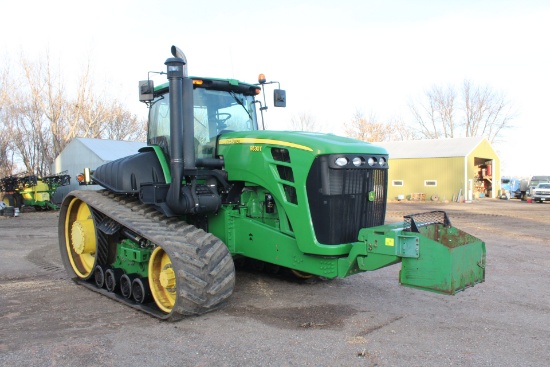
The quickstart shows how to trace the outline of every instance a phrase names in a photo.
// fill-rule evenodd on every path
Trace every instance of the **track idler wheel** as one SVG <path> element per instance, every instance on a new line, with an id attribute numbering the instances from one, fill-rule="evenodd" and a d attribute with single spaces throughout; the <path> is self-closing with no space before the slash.
<path id="1" fill-rule="evenodd" d="M 94 220 L 90 209 L 88 205 L 80 199 L 73 197 L 60 213 L 60 217 L 63 233 L 60 233 L 60 244 L 62 255 L 67 269 L 69 263 L 70 268 L 79 279 L 88 279 L 94 274 L 96 267 L 97 240 Z"/>

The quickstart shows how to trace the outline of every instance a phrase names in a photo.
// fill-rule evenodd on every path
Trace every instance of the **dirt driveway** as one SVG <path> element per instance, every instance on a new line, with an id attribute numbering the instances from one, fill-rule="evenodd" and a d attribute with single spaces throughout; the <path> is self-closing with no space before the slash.
<path id="1" fill-rule="evenodd" d="M 68 280 L 62 267 L 57 245 L 57 212 L 26 212 L 17 218 L 0 217 L 0 365 L 5 366 L 497 366 L 546 366 L 550 355 L 550 203 L 530 204 L 525 202 L 484 199 L 469 204 L 420 202 L 388 203 L 387 223 L 401 221 L 403 215 L 436 209 L 447 211 L 454 226 L 485 240 L 487 248 L 487 267 L 486 282 L 454 296 L 444 296 L 403 287 L 398 284 L 399 265 L 343 279 L 312 282 L 305 284 L 264 274 L 238 271 L 236 289 L 227 306 L 216 312 L 171 323 L 162 322 L 79 286 Z"/>

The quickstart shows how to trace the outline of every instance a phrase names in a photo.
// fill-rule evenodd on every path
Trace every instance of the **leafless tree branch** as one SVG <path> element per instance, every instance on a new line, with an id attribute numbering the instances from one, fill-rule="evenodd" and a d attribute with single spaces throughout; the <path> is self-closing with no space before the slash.
<path id="1" fill-rule="evenodd" d="M 85 137 L 124 140 L 144 140 L 146 136 L 146 123 L 127 110 L 118 99 L 109 97 L 108 93 L 96 90 L 89 62 L 84 67 L 77 84 L 76 91 L 70 94 L 66 87 L 58 66 L 53 63 L 48 52 L 45 56 L 34 61 L 22 54 L 16 68 L 9 69 L 10 63 L 4 63 L 0 68 L 0 161 L 3 175 L 12 174 L 14 170 L 23 168 L 16 168 L 17 161 L 28 172 L 39 175 L 51 174 L 51 166 L 55 158 L 74 137 Z"/>
<path id="2" fill-rule="evenodd" d="M 485 137 L 491 142 L 496 141 L 503 130 L 512 127 L 512 121 L 515 116 L 510 105 L 506 100 L 503 94 L 498 93 L 488 86 L 476 86 L 470 80 L 465 80 L 459 97 L 454 87 L 450 86 L 445 88 L 434 85 L 430 90 L 426 91 L 423 100 L 408 104 L 415 124 L 420 128 L 420 132 L 424 138 L 433 139 L 442 138 L 481 136 Z"/>

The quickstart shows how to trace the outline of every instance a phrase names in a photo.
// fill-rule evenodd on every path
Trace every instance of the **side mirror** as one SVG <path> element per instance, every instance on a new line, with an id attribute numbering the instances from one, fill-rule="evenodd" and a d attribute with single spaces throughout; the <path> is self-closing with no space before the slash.
<path id="1" fill-rule="evenodd" d="M 152 101 L 154 98 L 154 82 L 151 80 L 145 80 L 143 81 L 139 81 L 139 101 L 141 102 L 145 102 Z"/>
<path id="2" fill-rule="evenodd" d="M 276 89 L 274 91 L 274 106 L 277 107 L 286 107 L 286 90 Z"/>

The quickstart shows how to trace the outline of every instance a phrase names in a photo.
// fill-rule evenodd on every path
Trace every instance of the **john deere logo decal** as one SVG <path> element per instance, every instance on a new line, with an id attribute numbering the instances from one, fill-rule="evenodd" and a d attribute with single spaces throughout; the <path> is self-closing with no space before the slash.
<path id="1" fill-rule="evenodd" d="M 370 201 L 374 201 L 375 199 L 375 191 L 370 191 L 368 194 L 368 200 Z"/>

